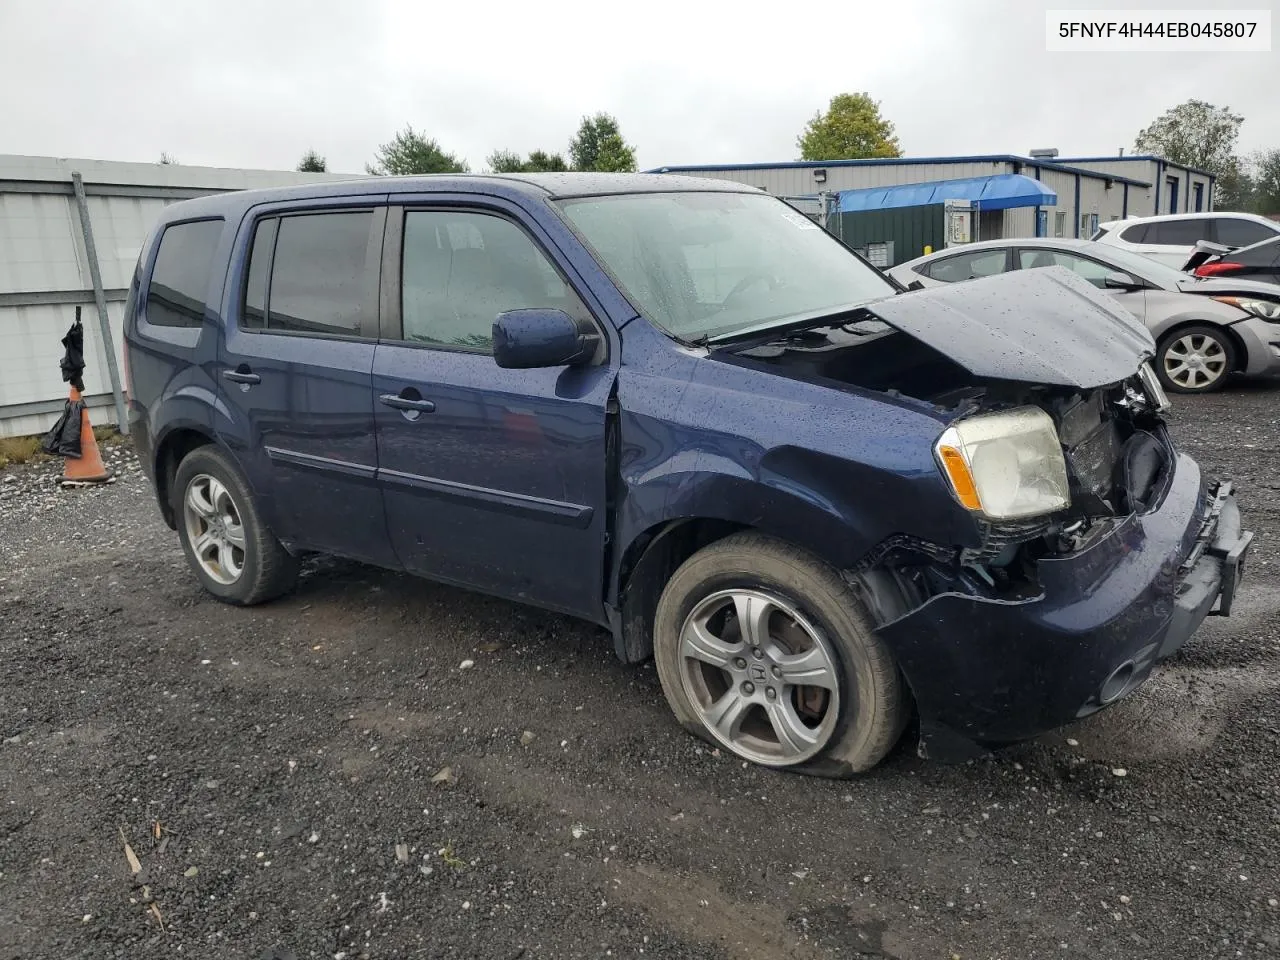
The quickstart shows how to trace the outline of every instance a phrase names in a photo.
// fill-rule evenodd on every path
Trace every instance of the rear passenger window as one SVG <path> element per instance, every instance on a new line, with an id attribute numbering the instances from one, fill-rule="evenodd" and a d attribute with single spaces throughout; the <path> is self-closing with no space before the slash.
<path id="1" fill-rule="evenodd" d="M 1126 228 L 1119 236 L 1126 242 L 1137 244 L 1148 242 L 1146 238 L 1149 228 L 1151 225 L 1147 223 L 1142 223 Z"/>
<path id="2" fill-rule="evenodd" d="M 1251 221 L 1231 218 L 1216 218 L 1215 222 L 1217 231 L 1217 242 L 1237 248 L 1251 245 L 1276 236 L 1276 232 L 1271 230 L 1265 226 Z"/>
<path id="3" fill-rule="evenodd" d="M 215 249 L 223 227 L 223 220 L 204 220 L 177 224 L 167 227 L 162 235 L 148 290 L 145 318 L 148 324 L 170 327 L 198 327 L 202 324 Z"/>
<path id="4" fill-rule="evenodd" d="M 1181 219 L 1183 220 L 1160 221 L 1150 224 L 1145 243 L 1164 245 L 1186 246 L 1193 245 L 1203 239 L 1207 239 L 1209 223 L 1209 219 Z"/>
<path id="5" fill-rule="evenodd" d="M 942 282 L 958 282 L 1002 273 L 1007 270 L 1007 259 L 1008 251 L 1004 249 L 995 249 L 963 254 L 947 258 L 934 263 L 929 270 L 929 275 L 932 279 Z"/>
<path id="6" fill-rule="evenodd" d="M 369 302 L 367 279 L 376 249 L 370 244 L 371 211 L 286 216 L 258 223 L 250 257 L 242 321 L 244 328 L 348 336 L 371 336 L 375 318 L 365 316 Z"/>
<path id="7" fill-rule="evenodd" d="M 514 309 L 555 308 L 577 317 L 587 316 L 583 304 L 531 238 L 514 223 L 494 215 L 457 211 L 410 211 L 405 216 L 402 267 L 402 338 L 408 341 L 487 352 L 492 350 L 492 325 L 499 313 Z"/>

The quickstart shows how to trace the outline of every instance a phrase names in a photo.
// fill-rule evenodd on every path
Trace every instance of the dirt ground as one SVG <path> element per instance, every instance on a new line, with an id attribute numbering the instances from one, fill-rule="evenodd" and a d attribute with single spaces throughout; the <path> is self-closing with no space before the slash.
<path id="1" fill-rule="evenodd" d="M 915 960 L 1262 957 L 1280 955 L 1280 552 L 1280 382 L 1177 401 L 1176 437 L 1211 473 L 1236 480 L 1257 548 L 1235 617 L 1213 620 L 1134 697 L 1078 726 L 960 767 L 928 763 L 901 749 L 884 768 L 856 782 L 827 782 L 747 768 L 691 739 L 669 718 L 652 665 L 620 666 L 603 632 L 574 621 L 347 562 L 313 563 L 293 597 L 250 611 L 222 606 L 202 594 L 126 450 L 115 451 L 122 478 L 110 487 L 62 493 L 51 484 L 55 463 L 0 473 L 0 959 L 16 958 L 577 958 L 634 957 L 757 960 L 852 957 Z"/>

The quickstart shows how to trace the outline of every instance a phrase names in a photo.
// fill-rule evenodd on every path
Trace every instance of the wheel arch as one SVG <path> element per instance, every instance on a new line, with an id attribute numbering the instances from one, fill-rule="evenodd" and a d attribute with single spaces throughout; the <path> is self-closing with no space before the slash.
<path id="1" fill-rule="evenodd" d="M 168 526 L 176 531 L 177 519 L 172 508 L 171 495 L 172 485 L 179 464 L 192 451 L 202 446 L 216 443 L 213 433 L 204 425 L 185 424 L 172 427 L 157 442 L 154 455 L 153 474 L 157 497 L 162 516 Z"/>

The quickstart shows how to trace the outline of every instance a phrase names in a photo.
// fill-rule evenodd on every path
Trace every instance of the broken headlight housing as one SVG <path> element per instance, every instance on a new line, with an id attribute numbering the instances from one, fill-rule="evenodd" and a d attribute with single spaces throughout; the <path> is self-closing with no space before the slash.
<path id="1" fill-rule="evenodd" d="M 969 417 L 947 428 L 935 445 L 935 454 L 942 472 L 962 506 L 992 520 L 1010 520 L 1044 515 L 1063 509 L 1071 504 L 1066 466 L 1059 438 L 1051 416 L 1038 407 L 1026 406 Z"/>
<path id="2" fill-rule="evenodd" d="M 1213 299 L 1236 307 L 1252 315 L 1273 323 L 1280 322 L 1280 303 L 1262 299 L 1236 296 L 1220 296 Z"/>

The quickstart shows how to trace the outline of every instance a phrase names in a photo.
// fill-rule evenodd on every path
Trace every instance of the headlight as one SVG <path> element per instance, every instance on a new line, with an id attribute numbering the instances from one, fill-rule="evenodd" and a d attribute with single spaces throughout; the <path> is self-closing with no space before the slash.
<path id="1" fill-rule="evenodd" d="M 1280 323 L 1280 303 L 1264 300 L 1232 296 L 1213 297 L 1219 302 L 1226 303 L 1267 321 Z"/>
<path id="2" fill-rule="evenodd" d="M 1037 407 L 1026 406 L 996 413 L 973 416 L 948 427 L 934 446 L 941 469 L 961 505 L 992 519 L 1013 519 L 1047 514 L 1068 507 L 1070 500 L 1066 466 L 1057 432 L 1049 415 Z"/>

